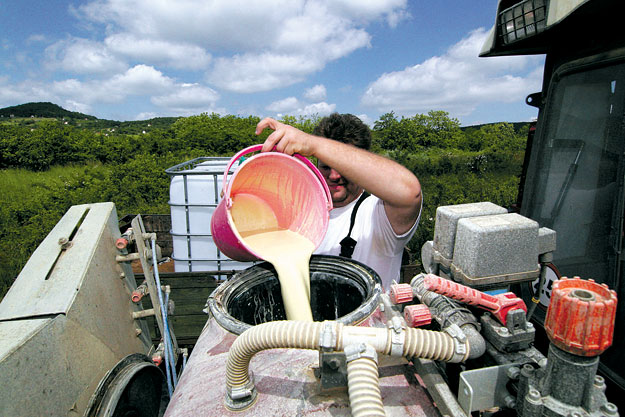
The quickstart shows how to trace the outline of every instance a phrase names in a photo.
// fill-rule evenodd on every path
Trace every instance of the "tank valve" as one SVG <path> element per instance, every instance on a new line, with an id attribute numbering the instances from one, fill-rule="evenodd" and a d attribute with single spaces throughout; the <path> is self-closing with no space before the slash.
<path id="1" fill-rule="evenodd" d="M 395 304 L 401 304 L 410 302 L 413 298 L 412 287 L 408 284 L 399 284 L 395 283 L 390 286 L 390 292 L 389 296 L 392 303 Z"/>
<path id="2" fill-rule="evenodd" d="M 162 341 L 158 346 L 156 350 L 154 352 L 151 357 L 153 362 L 156 366 L 160 366 L 163 361 L 164 355 L 164 345 Z"/>
<path id="3" fill-rule="evenodd" d="M 133 233 L 132 228 L 128 228 L 122 235 L 121 237 L 116 240 L 115 245 L 118 250 L 122 250 L 126 248 L 128 244 L 133 242 L 134 241 L 134 237 Z"/>
<path id="4" fill-rule="evenodd" d="M 147 282 L 144 281 L 144 282 L 135 289 L 132 293 L 132 294 L 131 298 L 134 303 L 138 303 L 148 292 Z"/>
<path id="5" fill-rule="evenodd" d="M 606 284 L 599 284 L 591 280 L 583 280 L 578 277 L 572 279 L 562 278 L 555 282 L 553 286 L 550 304 L 545 321 L 545 329 L 550 340 L 557 347 L 565 351 L 576 355 L 589 357 L 599 355 L 612 344 L 616 311 L 617 298 L 614 290 L 609 290 Z"/>
<path id="6" fill-rule="evenodd" d="M 424 326 L 430 324 L 432 320 L 432 317 L 429 309 L 427 305 L 423 304 L 418 304 L 414 305 L 410 305 L 405 307 L 404 312 L 404 317 L 408 326 L 414 328 Z"/>

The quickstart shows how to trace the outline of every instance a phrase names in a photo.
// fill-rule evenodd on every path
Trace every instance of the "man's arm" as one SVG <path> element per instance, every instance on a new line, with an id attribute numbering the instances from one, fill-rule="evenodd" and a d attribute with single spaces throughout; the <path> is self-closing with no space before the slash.
<path id="1" fill-rule="evenodd" d="M 395 233 L 402 234 L 408 231 L 414 223 L 419 213 L 421 206 L 421 187 L 417 178 L 407 169 L 401 165 L 389 159 L 356 147 L 334 140 L 308 134 L 270 118 L 266 118 L 257 125 L 256 134 L 260 134 L 264 129 L 269 128 L 274 130 L 266 140 L 262 148 L 264 152 L 274 150 L 291 155 L 295 153 L 316 158 L 325 164 L 333 168 L 350 181 L 360 186 L 383 201 L 386 213 Z"/>

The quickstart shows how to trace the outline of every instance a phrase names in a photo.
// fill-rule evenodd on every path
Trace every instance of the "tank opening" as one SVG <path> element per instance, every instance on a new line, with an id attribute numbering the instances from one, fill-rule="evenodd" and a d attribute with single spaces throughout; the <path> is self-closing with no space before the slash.
<path id="1" fill-rule="evenodd" d="M 381 288 L 380 278 L 373 270 L 355 261 L 334 256 L 312 255 L 310 264 L 311 286 L 311 307 L 314 321 L 337 320 L 345 324 L 358 323 L 371 314 L 377 307 L 377 303 Z M 286 320 L 280 285 L 276 272 L 271 264 L 265 262 L 236 273 L 228 282 L 221 285 L 209 298 L 209 307 L 220 324 L 238 335 L 247 327 L 271 321 Z"/>
<path id="2" fill-rule="evenodd" d="M 314 321 L 334 320 L 356 310 L 363 302 L 365 298 L 365 293 L 355 282 L 329 273 L 311 273 L 311 305 Z M 254 325 L 270 321 L 286 320 L 286 316 L 279 282 L 273 271 L 274 275 L 266 277 L 266 279 L 236 294 L 228 304 L 228 311 L 234 318 L 250 325 Z"/>

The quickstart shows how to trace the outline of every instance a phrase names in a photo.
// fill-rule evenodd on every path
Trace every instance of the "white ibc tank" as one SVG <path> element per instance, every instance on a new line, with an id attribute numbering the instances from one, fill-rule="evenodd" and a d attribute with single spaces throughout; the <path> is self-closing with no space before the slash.
<path id="1" fill-rule="evenodd" d="M 222 271 L 245 269 L 253 265 L 253 262 L 240 262 L 232 260 L 221 253 L 213 241 L 210 228 L 211 217 L 219 203 L 224 171 L 231 158 L 223 157 L 201 157 L 175 166 L 165 171 L 171 177 L 170 188 L 170 201 L 173 249 L 172 258 L 174 262 L 175 272 Z M 238 161 L 231 170 L 230 175 L 236 168 Z M 216 274 L 225 279 L 225 275 Z"/>

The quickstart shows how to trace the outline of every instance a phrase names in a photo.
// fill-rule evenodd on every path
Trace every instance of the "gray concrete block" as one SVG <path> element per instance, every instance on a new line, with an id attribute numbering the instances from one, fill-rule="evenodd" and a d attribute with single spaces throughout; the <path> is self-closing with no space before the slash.
<path id="1" fill-rule="evenodd" d="M 538 223 L 530 219 L 515 213 L 506 213 L 497 215 L 474 217 L 460 219 L 458 223 L 453 255 L 452 270 L 460 271 L 470 280 L 496 276 L 511 276 L 513 280 L 531 276 L 538 271 L 539 231 Z"/>
<path id="2" fill-rule="evenodd" d="M 453 258 L 457 226 L 459 220 L 465 218 L 507 213 L 506 209 L 490 202 L 479 202 L 477 203 L 472 203 L 438 207 L 436 213 L 436 218 L 434 236 L 434 249 L 440 253 L 440 255 L 449 260 Z"/>

